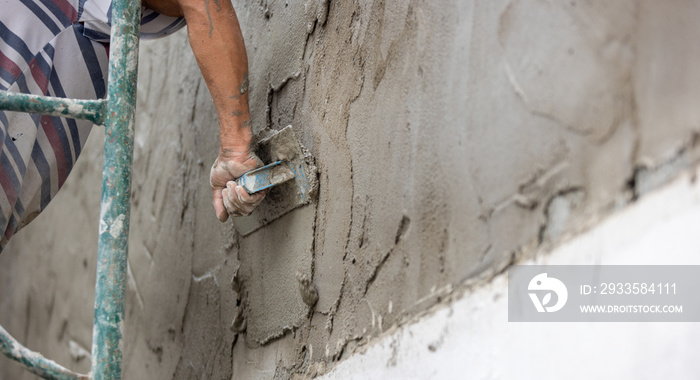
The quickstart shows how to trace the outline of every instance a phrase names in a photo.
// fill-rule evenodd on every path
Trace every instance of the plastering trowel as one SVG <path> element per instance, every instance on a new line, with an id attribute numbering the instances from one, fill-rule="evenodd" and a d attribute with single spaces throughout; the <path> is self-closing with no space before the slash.
<path id="1" fill-rule="evenodd" d="M 268 189 L 268 193 L 262 203 L 258 205 L 251 215 L 233 218 L 234 225 L 239 234 L 245 236 L 268 224 L 291 211 L 312 201 L 316 195 L 318 186 L 317 171 L 308 152 L 302 147 L 290 125 L 259 142 L 255 153 L 264 161 L 272 163 L 244 174 L 236 180 L 237 184 L 243 186 L 249 194 Z"/>

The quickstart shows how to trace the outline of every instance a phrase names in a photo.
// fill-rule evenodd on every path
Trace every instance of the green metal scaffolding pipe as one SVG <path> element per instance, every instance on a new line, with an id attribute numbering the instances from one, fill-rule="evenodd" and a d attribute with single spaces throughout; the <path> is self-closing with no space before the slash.
<path id="1" fill-rule="evenodd" d="M 122 345 L 124 322 L 124 308 L 130 216 L 131 173 L 133 150 L 139 39 L 139 25 L 141 10 L 141 0 L 122 0 L 113 2 L 110 46 L 109 79 L 107 101 L 105 107 L 105 136 L 102 193 L 99 229 L 99 239 L 92 350 L 92 377 L 96 380 L 121 380 L 122 368 Z"/>
<path id="2" fill-rule="evenodd" d="M 89 375 L 81 375 L 64 368 L 39 354 L 28 349 L 14 339 L 0 325 L 0 352 L 21 363 L 30 371 L 44 378 L 59 380 L 93 379 L 98 380 L 121 380 L 122 374 L 124 312 L 130 212 L 131 174 L 133 150 L 141 0 L 114 0 L 112 11 L 108 89 L 106 100 L 76 100 L 5 92 L 0 90 L 0 109 L 83 119 L 105 126 L 105 140 L 101 207 L 99 227 L 99 238 L 93 331 L 91 371 Z"/>
<path id="3" fill-rule="evenodd" d="M 68 99 L 27 94 L 0 91 L 0 109 L 3 110 L 43 114 L 62 117 L 68 117 L 82 119 L 86 119 L 96 124 L 102 124 L 105 104 L 105 100 L 84 100 Z"/>
<path id="4" fill-rule="evenodd" d="M 87 380 L 89 376 L 76 373 L 67 369 L 35 352 L 28 349 L 15 340 L 1 325 L 0 327 L 0 351 L 6 356 L 16 361 L 24 366 L 31 372 L 45 379 L 60 380 Z"/>

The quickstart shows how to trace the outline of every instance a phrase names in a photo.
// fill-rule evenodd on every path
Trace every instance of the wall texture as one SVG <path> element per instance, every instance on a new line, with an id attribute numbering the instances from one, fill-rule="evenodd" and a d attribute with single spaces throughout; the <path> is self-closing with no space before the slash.
<path id="1" fill-rule="evenodd" d="M 183 33 L 142 45 L 130 247 L 125 362 L 125 379 L 223 379 L 311 377 L 325 371 L 385 331 L 434 305 L 467 281 L 487 280 L 515 260 L 542 251 L 638 198 L 696 160 L 697 133 L 700 129 L 700 72 L 694 69 L 699 59 L 700 5 L 692 1 L 524 0 L 468 1 L 406 1 L 234 0 L 249 50 L 252 126 L 260 137 L 290 124 L 317 161 L 320 186 L 318 202 L 295 211 L 245 238 L 237 235 L 230 221 L 221 225 L 214 216 L 207 176 L 218 149 L 216 114 Z M 89 367 L 83 348 L 89 351 L 101 164 L 101 131 L 96 127 L 88 147 L 60 195 L 37 220 L 15 237 L 0 259 L 0 322 L 28 346 L 80 371 Z M 319 294 L 318 304 L 310 308 L 301 299 L 303 277 L 311 279 Z M 0 375 L 28 379 L 16 366 L 2 363 Z"/>

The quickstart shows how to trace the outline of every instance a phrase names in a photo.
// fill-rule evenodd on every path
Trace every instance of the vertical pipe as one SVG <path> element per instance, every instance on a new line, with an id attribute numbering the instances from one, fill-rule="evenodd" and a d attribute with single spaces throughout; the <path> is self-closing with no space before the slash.
<path id="1" fill-rule="evenodd" d="M 112 380 L 121 379 L 125 290 L 130 212 L 131 172 L 132 163 L 138 56 L 139 32 L 141 0 L 115 0 L 113 4 L 110 50 L 108 95 L 105 110 L 105 140 L 98 252 L 92 351 L 92 377 L 97 380 L 108 379 Z"/>

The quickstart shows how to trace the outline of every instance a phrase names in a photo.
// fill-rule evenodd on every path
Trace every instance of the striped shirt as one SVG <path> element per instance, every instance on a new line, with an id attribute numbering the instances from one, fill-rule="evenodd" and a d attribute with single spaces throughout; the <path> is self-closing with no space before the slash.
<path id="1" fill-rule="evenodd" d="M 109 38 L 112 0 L 0 0 L 0 90 L 68 98 L 91 99 L 103 98 L 106 94 Z M 79 155 L 92 127 L 89 121 L 6 111 L 0 112 L 0 252 L 16 232 L 36 217 L 48 204 L 65 182 Z M 165 16 L 143 8 L 140 33 L 142 38 L 157 38 L 177 31 L 185 25 L 184 19 Z"/>

